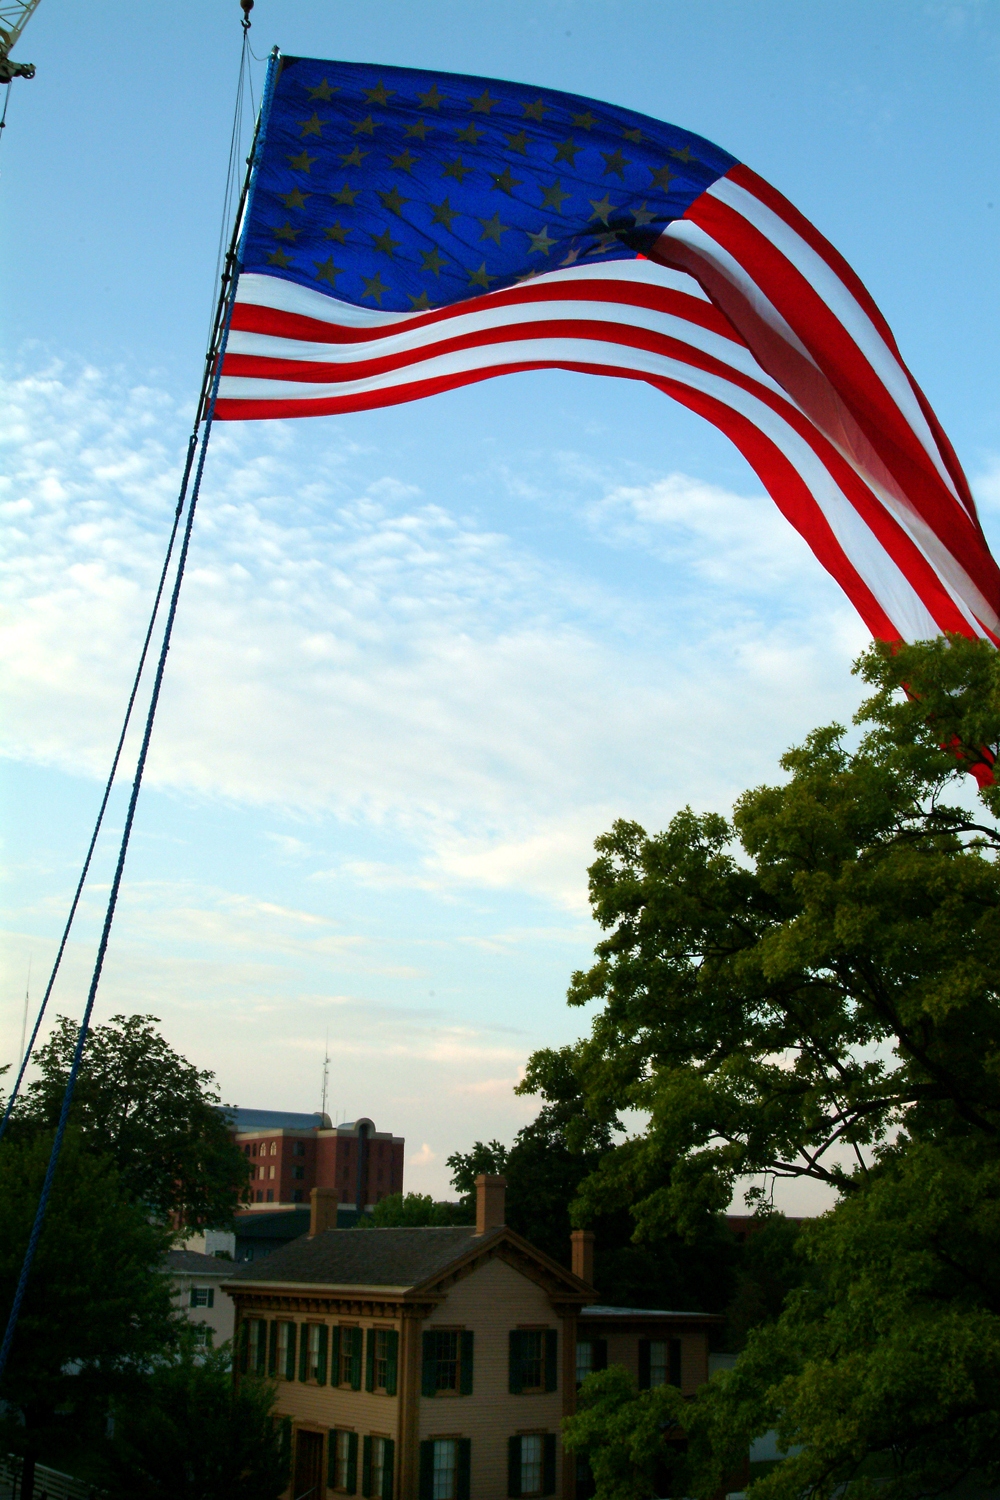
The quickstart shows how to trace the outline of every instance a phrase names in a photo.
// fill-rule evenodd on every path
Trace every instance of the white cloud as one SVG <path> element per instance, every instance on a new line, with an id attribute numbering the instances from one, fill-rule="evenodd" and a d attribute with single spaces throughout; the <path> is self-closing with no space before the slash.
<path id="1" fill-rule="evenodd" d="M 482 525 L 390 473 L 355 475 L 358 451 L 332 423 L 319 449 L 297 450 L 286 423 L 216 429 L 147 775 L 150 785 L 309 816 L 324 810 L 354 824 L 395 828 L 422 851 L 407 871 L 361 858 L 330 873 L 446 894 L 463 886 L 524 891 L 581 912 L 593 836 L 615 815 L 666 816 L 684 800 L 718 802 L 763 772 L 800 729 L 849 708 L 855 691 L 842 668 L 866 639 L 861 625 L 765 496 L 742 496 L 676 473 L 643 486 L 608 486 L 595 466 L 562 454 L 552 462 L 578 488 L 580 520 L 601 543 L 662 567 L 662 590 L 614 583 Z M 6 392 L 7 504 L 11 527 L 1 628 L 4 754 L 98 776 L 105 773 L 171 515 L 185 413 L 151 386 L 128 387 L 119 376 L 56 367 L 11 382 Z M 307 854 L 307 843 L 281 834 L 276 845 L 288 860 Z"/>
<path id="2" fill-rule="evenodd" d="M 433 1162 L 437 1160 L 437 1154 L 433 1151 L 428 1143 L 424 1142 L 419 1151 L 413 1153 L 409 1156 L 407 1164 L 411 1167 L 423 1167 L 430 1166 Z"/>

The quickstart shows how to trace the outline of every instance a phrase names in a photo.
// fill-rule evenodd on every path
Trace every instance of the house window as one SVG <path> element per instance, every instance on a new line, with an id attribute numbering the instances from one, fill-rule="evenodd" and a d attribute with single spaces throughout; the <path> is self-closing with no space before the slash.
<path id="1" fill-rule="evenodd" d="M 459 1333 L 455 1331 L 447 1331 L 433 1330 L 435 1374 L 434 1382 L 436 1391 L 458 1390 L 459 1380 Z"/>
<path id="2" fill-rule="evenodd" d="M 248 1366 L 251 1371 L 263 1373 L 266 1367 L 266 1321 L 261 1319 L 250 1319 L 248 1326 Z"/>
<path id="3" fill-rule="evenodd" d="M 669 1384 L 680 1387 L 682 1378 L 681 1363 L 682 1346 L 680 1339 L 666 1340 L 639 1340 L 639 1385 L 641 1389 Z"/>
<path id="4" fill-rule="evenodd" d="M 277 1348 L 277 1373 L 286 1379 L 291 1380 L 295 1378 L 294 1364 L 295 1348 L 295 1324 L 287 1321 L 280 1321 L 278 1325 Z"/>
<path id="5" fill-rule="evenodd" d="M 542 1331 L 522 1331 L 520 1341 L 521 1387 L 522 1391 L 531 1392 L 544 1390 L 544 1339 Z"/>
<path id="6" fill-rule="evenodd" d="M 382 1500 L 392 1491 L 391 1456 L 392 1443 L 383 1437 L 376 1437 L 371 1438 L 371 1452 L 370 1495 L 378 1500 Z"/>
<path id="7" fill-rule="evenodd" d="M 304 1181 L 305 1174 L 305 1170 L 303 1166 L 294 1166 L 292 1172 L 293 1180 Z"/>
<path id="8" fill-rule="evenodd" d="M 356 1434 L 339 1430 L 332 1434 L 333 1451 L 330 1477 L 334 1488 L 343 1491 L 353 1492 L 356 1486 L 356 1459 L 357 1441 Z"/>
<path id="9" fill-rule="evenodd" d="M 214 1288 L 204 1288 L 192 1287 L 190 1291 L 190 1306 L 210 1308 L 214 1305 Z"/>
<path id="10" fill-rule="evenodd" d="M 326 1376 L 325 1363 L 326 1365 L 325 1328 L 317 1324 L 309 1324 L 306 1331 L 307 1341 L 307 1376 L 308 1380 L 325 1381 Z"/>
<path id="11" fill-rule="evenodd" d="M 594 1347 L 592 1341 L 583 1341 L 576 1344 L 576 1381 L 579 1386 L 592 1372 L 594 1368 Z"/>
<path id="12" fill-rule="evenodd" d="M 667 1385 L 669 1377 L 669 1348 L 666 1341 L 650 1341 L 650 1387 L 655 1387 Z"/>
<path id="13" fill-rule="evenodd" d="M 458 1442 L 454 1439 L 438 1439 L 433 1442 L 432 1491 L 432 1500 L 457 1500 Z"/>
<path id="14" fill-rule="evenodd" d="M 520 1490 L 521 1496 L 538 1496 L 542 1494 L 543 1448 L 542 1436 L 537 1434 L 521 1436 L 520 1441 L 521 1479 Z"/>
<path id="15" fill-rule="evenodd" d="M 508 1495 L 514 1497 L 537 1497 L 554 1495 L 556 1486 L 556 1439 L 553 1433 L 532 1433 L 510 1437 L 508 1444 Z"/>
<path id="16" fill-rule="evenodd" d="M 374 1389 L 381 1391 L 387 1389 L 390 1357 L 391 1331 L 382 1329 L 374 1329 L 374 1366 L 373 1371 Z"/>
<path id="17" fill-rule="evenodd" d="M 342 1386 L 350 1386 L 354 1389 L 361 1389 L 362 1348 L 363 1336 L 360 1326 L 341 1325 L 339 1331 L 339 1356 L 338 1383 Z"/>

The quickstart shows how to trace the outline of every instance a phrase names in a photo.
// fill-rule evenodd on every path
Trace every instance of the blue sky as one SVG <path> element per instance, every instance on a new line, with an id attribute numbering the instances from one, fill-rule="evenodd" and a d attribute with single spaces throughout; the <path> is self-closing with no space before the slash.
<path id="1" fill-rule="evenodd" d="M 412 406 L 340 419 L 227 427 L 214 438 L 177 635 L 98 1012 L 151 1010 L 180 1050 L 217 1073 L 226 1099 L 255 1107 L 318 1108 L 324 1036 L 330 1036 L 332 1114 L 364 1114 L 408 1137 L 408 1185 L 446 1191 L 445 1155 L 480 1138 L 507 1138 L 536 1108 L 511 1090 L 530 1050 L 576 1036 L 587 1020 L 563 1004 L 567 980 L 593 949 L 584 875 L 594 837 L 620 815 L 657 829 L 684 803 L 726 809 L 739 789 L 774 775 L 777 755 L 818 723 L 850 716 L 860 696 L 849 665 L 866 639 L 859 622 L 723 438 L 649 389 L 556 372 L 509 377 Z M 159 6 L 43 0 L 17 48 L 39 73 L 14 89 L 0 160 L 4 304 L 3 521 L 4 952 L 0 1012 L 4 1057 L 17 1053 L 28 959 L 36 994 L 64 915 L 110 755 L 165 533 L 204 352 L 239 46 L 237 0 Z M 1000 403 L 997 384 L 1000 10 L 995 4 L 834 3 L 397 3 L 352 8 L 321 0 L 257 0 L 253 47 L 511 78 L 610 100 L 707 135 L 772 181 L 835 242 L 869 286 L 967 466 L 994 544 L 1000 543 Z M 53 1009 L 78 1014 L 112 855 L 108 837 Z M 120 827 L 126 784 L 117 791 L 108 834 Z"/>

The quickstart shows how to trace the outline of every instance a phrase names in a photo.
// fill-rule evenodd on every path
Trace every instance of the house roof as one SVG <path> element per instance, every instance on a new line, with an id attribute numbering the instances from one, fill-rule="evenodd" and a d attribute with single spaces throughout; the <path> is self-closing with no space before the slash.
<path id="1" fill-rule="evenodd" d="M 714 1321 L 724 1321 L 721 1315 L 689 1310 L 672 1310 L 639 1308 L 602 1305 L 587 1305 L 580 1308 L 579 1316 L 582 1321 L 599 1320 L 654 1320 L 658 1319 Z"/>
<path id="2" fill-rule="evenodd" d="M 311 1237 L 307 1235 L 270 1254 L 265 1261 L 247 1268 L 240 1273 L 239 1282 L 278 1282 L 405 1289 L 422 1284 L 465 1255 L 471 1249 L 489 1241 L 502 1231 L 477 1237 L 473 1226 L 404 1228 L 330 1229 Z"/>
<path id="3" fill-rule="evenodd" d="M 206 1276 L 228 1278 L 234 1274 L 236 1267 L 232 1261 L 209 1255 L 187 1250 L 168 1251 L 165 1258 L 166 1268 L 171 1274 Z"/>
<path id="4" fill-rule="evenodd" d="M 297 1287 L 317 1286 L 396 1293 L 431 1290 L 436 1280 L 466 1265 L 470 1270 L 482 1253 L 500 1254 L 523 1273 L 547 1286 L 551 1292 L 578 1302 L 594 1290 L 504 1225 L 478 1236 L 473 1226 L 329 1229 L 314 1236 L 304 1236 L 269 1255 L 265 1261 L 241 1270 L 226 1289 L 234 1294 L 264 1284 Z"/>

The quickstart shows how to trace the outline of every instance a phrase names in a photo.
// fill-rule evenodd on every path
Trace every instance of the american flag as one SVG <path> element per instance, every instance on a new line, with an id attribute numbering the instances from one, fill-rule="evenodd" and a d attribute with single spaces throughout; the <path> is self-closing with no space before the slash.
<path id="1" fill-rule="evenodd" d="M 495 80 L 356 64 L 284 57 L 269 75 L 256 174 L 241 249 L 241 263 L 215 411 L 217 420 L 238 420 L 338 414 L 409 401 L 498 375 L 552 367 L 645 381 L 707 418 L 734 441 L 781 510 L 852 601 L 875 638 L 913 641 L 948 631 L 999 641 L 1000 579 L 958 459 L 869 293 L 837 251 L 781 194 L 726 152 L 689 132 L 599 101 Z"/>

